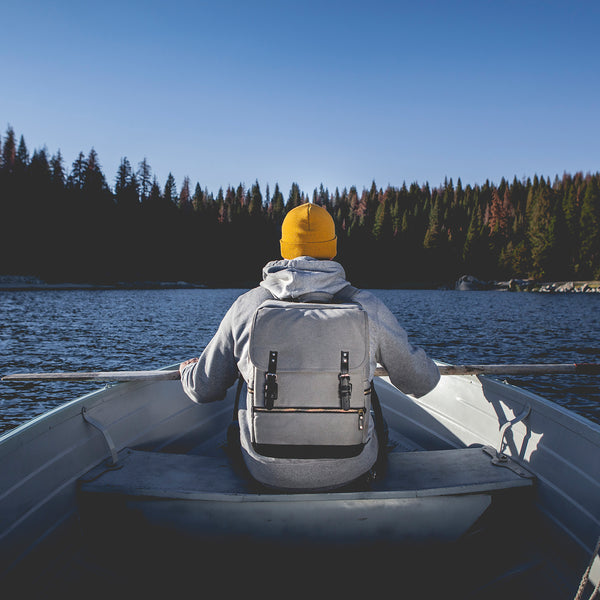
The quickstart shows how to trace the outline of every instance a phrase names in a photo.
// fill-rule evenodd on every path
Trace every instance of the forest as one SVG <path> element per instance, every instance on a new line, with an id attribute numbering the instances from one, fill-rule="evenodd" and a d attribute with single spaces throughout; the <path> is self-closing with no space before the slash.
<path id="1" fill-rule="evenodd" d="M 266 261 L 279 259 L 280 226 L 287 210 L 308 201 L 325 206 L 336 222 L 339 260 L 353 284 L 366 287 L 401 287 L 451 284 L 466 273 L 487 281 L 529 277 L 538 280 L 586 280 L 600 278 L 600 173 L 565 174 L 552 180 L 536 174 L 526 179 L 469 185 L 449 178 L 436 187 L 416 182 L 382 188 L 373 183 L 359 191 L 355 185 L 332 191 L 321 186 L 308 195 L 294 183 L 285 197 L 278 184 L 262 190 L 258 182 L 211 191 L 185 177 L 178 185 L 170 172 L 164 184 L 158 181 L 145 157 L 136 167 L 122 157 L 114 182 L 108 183 L 95 150 L 80 153 L 68 168 L 59 150 L 51 156 L 45 147 L 30 152 L 25 141 L 9 126 L 0 140 L 0 275 L 34 275 L 48 282 L 74 282 L 101 283 L 159 281 L 188 281 L 213 286 L 254 286 Z"/>

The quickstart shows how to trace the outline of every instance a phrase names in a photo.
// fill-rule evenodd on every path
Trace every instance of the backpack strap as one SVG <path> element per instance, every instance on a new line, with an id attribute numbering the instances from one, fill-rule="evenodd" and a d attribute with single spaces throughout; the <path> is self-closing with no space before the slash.
<path id="1" fill-rule="evenodd" d="M 277 362 L 278 352 L 271 350 L 269 353 L 268 366 L 268 370 L 265 376 L 264 395 L 265 408 L 272 409 L 274 405 L 274 401 L 278 398 L 277 369 Z"/>
<path id="2" fill-rule="evenodd" d="M 332 296 L 330 293 L 317 291 L 305 293 L 295 298 L 288 297 L 286 298 L 277 298 L 268 290 L 266 290 L 273 299 L 291 302 L 296 302 L 301 303 L 305 302 L 316 303 L 342 303 L 351 302 L 353 297 L 358 293 L 359 289 L 349 284 L 348 284 Z"/>
<path id="3" fill-rule="evenodd" d="M 350 381 L 350 376 L 348 371 L 349 359 L 349 351 L 341 351 L 340 371 L 338 375 L 339 385 L 338 391 L 342 410 L 349 410 L 352 391 L 352 385 Z"/>
<path id="4" fill-rule="evenodd" d="M 332 302 L 337 303 L 341 303 L 348 302 L 352 301 L 352 299 L 359 291 L 359 289 L 355 287 L 350 284 L 348 284 L 334 295 Z"/>
<path id="5" fill-rule="evenodd" d="M 332 302 L 332 297 L 330 293 L 324 292 L 308 292 L 297 297 L 288 299 L 289 301 L 303 303 L 328 303 Z"/>

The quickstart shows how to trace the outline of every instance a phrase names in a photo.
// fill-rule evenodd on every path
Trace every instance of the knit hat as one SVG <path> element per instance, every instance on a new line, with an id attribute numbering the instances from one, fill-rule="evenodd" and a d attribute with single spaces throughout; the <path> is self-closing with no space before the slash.
<path id="1" fill-rule="evenodd" d="M 310 203 L 305 203 L 291 210 L 286 216 L 282 224 L 281 249 L 281 254 L 284 259 L 291 259 L 301 256 L 308 256 L 319 259 L 333 259 L 337 252 L 337 238 L 335 232 L 335 225 L 333 219 L 327 210 L 321 206 Z"/>

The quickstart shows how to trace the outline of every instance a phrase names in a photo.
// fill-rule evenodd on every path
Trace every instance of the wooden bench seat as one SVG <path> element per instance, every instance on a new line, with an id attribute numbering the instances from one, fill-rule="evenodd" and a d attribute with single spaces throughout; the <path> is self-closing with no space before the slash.
<path id="1" fill-rule="evenodd" d="M 235 473 L 227 458 L 147 452 L 127 449 L 120 453 L 117 468 L 98 467 L 82 477 L 79 483 L 81 522 L 113 540 L 122 538 L 129 529 L 131 538 L 141 539 L 145 528 L 204 540 L 239 543 L 243 540 L 311 544 L 391 543 L 455 541 L 469 531 L 482 515 L 498 514 L 504 498 L 518 496 L 519 509 L 530 503 L 533 480 L 527 473 L 494 464 L 493 458 L 481 448 L 454 450 L 390 453 L 386 477 L 368 490 L 336 491 L 325 493 L 277 493 L 254 487 L 251 481 Z M 504 508 L 502 513 L 510 518 L 514 511 Z M 510 461 L 505 461 L 506 466 L 519 468 Z M 155 532 L 144 539 L 155 539 Z"/>
<path id="2" fill-rule="evenodd" d="M 149 452 L 126 449 L 120 453 L 117 468 L 108 470 L 105 465 L 101 465 L 80 479 L 80 488 L 83 492 L 108 493 L 145 497 L 193 499 L 212 499 L 218 496 L 256 494 L 256 489 L 246 480 L 235 473 L 227 458 Z M 532 477 L 510 460 L 505 461 L 507 468 L 493 463 L 493 458 L 482 447 L 451 450 L 389 453 L 386 477 L 369 492 L 348 492 L 385 497 L 408 498 L 423 496 L 482 493 L 532 485 Z M 261 495 L 269 495 L 268 491 L 262 490 Z"/>

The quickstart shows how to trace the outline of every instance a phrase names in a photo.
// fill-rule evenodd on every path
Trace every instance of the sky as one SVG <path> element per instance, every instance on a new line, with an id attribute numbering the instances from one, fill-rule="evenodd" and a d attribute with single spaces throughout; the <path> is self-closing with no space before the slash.
<path id="1" fill-rule="evenodd" d="M 286 199 L 293 181 L 308 194 L 321 185 L 329 189 L 399 186 L 413 183 L 439 185 L 448 177 L 464 185 L 528 178 L 600 171 L 600 2 L 594 0 L 365 1 L 304 0 L 118 1 L 0 1 L 0 135 L 10 126 L 25 139 L 30 152 L 45 146 L 51 156 L 59 149 L 68 169 L 79 154 L 95 149 L 109 184 L 113 187 L 119 163 L 125 156 L 135 168 L 145 157 L 162 188 L 171 172 L 179 189 L 185 176 L 212 192 L 241 184 L 248 187 L 258 181 L 263 193 L 278 184 Z"/>

